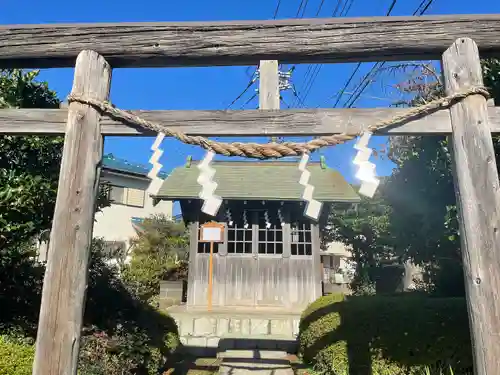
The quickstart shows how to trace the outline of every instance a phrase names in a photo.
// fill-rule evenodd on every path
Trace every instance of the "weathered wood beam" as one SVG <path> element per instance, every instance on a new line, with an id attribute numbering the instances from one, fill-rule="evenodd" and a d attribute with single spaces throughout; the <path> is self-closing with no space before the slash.
<path id="1" fill-rule="evenodd" d="M 490 15 L 460 15 L 404 17 L 341 18 L 292 20 L 155 23 L 12 25 L 0 27 L 0 68 L 35 68 L 72 67 L 79 52 L 86 49 L 92 49 L 104 56 L 114 68 L 123 67 L 211 66 L 220 65 L 257 65 L 259 60 L 278 60 L 283 63 L 313 63 L 390 60 L 397 61 L 420 59 L 439 59 L 441 54 L 457 37 L 468 36 L 474 38 L 484 56 L 500 52 L 500 14 Z"/>
<path id="2" fill-rule="evenodd" d="M 191 135 L 220 136 L 299 136 L 341 133 L 346 130 L 353 131 L 360 131 L 375 122 L 391 118 L 406 111 L 405 109 L 383 108 L 373 109 L 349 109 L 287 110 L 199 111 L 170 110 L 164 111 L 131 111 L 146 119 L 158 122 Z M 0 114 L 0 134 L 33 134 L 60 135 L 65 133 L 67 109 L 1 109 Z M 397 127 L 382 130 L 376 134 L 401 135 L 432 134 L 451 134 L 451 125 L 449 111 L 442 110 Z M 155 136 L 152 132 L 126 125 L 105 116 L 101 119 L 101 131 L 104 136 Z M 490 131 L 494 133 L 500 133 L 500 107 L 488 107 Z"/>
<path id="3" fill-rule="evenodd" d="M 487 107 L 485 98 L 479 94 L 467 98 L 450 109 L 452 126 L 451 145 L 462 254 L 473 351 L 475 375 L 500 374 L 500 338 L 498 334 L 500 327 L 500 208 L 499 182 L 494 147 L 490 131 Z M 468 38 L 463 38 L 456 41 L 443 55 L 443 69 L 446 94 L 450 95 L 472 86 L 481 86 L 483 82 L 478 49 L 474 41 Z"/>
<path id="4" fill-rule="evenodd" d="M 89 106 L 74 102 L 69 105 L 67 123 L 54 216 L 50 237 L 46 272 L 44 280 L 33 370 L 33 375 L 76 375 L 80 342 L 80 338 L 87 286 L 87 274 L 99 179 L 103 148 L 103 141 L 100 130 L 99 112 Z M 79 94 L 91 94 L 102 100 L 107 100 L 109 93 L 111 74 L 111 69 L 103 57 L 92 51 L 82 51 L 77 58 L 72 92 Z"/>

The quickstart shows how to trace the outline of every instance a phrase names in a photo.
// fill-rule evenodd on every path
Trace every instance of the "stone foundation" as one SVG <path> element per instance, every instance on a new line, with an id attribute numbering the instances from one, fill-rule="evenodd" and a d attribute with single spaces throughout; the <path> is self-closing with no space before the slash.
<path id="1" fill-rule="evenodd" d="M 161 309 L 165 309 L 169 307 L 179 305 L 183 302 L 183 298 L 185 290 L 185 282 L 181 281 L 160 281 L 160 290 L 159 303 Z"/>
<path id="2" fill-rule="evenodd" d="M 178 306 L 168 311 L 178 324 L 181 341 L 188 350 L 206 353 L 235 349 L 283 350 L 294 353 L 296 345 L 296 338 L 298 334 L 300 315 L 296 314 L 279 314 L 267 311 L 258 312 L 254 310 L 249 312 L 241 311 L 232 312 L 228 309 L 223 311 L 194 311 Z"/>

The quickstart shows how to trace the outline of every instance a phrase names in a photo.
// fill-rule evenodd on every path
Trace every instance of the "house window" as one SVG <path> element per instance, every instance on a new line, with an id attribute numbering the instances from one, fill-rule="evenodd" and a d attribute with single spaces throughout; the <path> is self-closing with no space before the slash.
<path id="1" fill-rule="evenodd" d="M 291 256 L 312 256 L 312 243 L 311 224 L 307 222 L 297 222 L 291 224 Z"/>
<path id="2" fill-rule="evenodd" d="M 246 228 L 244 223 L 241 217 L 238 217 L 231 226 L 227 225 L 227 252 L 230 254 L 252 254 L 253 231 L 252 233 L 253 213 L 248 211 L 247 216 Z"/>
<path id="3" fill-rule="evenodd" d="M 144 207 L 145 197 L 145 192 L 144 190 L 111 185 L 110 187 L 109 200 L 116 204 L 120 204 L 135 207 Z"/>
<path id="4" fill-rule="evenodd" d="M 257 211 L 258 219 L 258 253 L 261 254 L 274 255 L 283 254 L 283 232 L 281 224 L 278 219 L 269 210 L 266 219 L 266 211 Z"/>

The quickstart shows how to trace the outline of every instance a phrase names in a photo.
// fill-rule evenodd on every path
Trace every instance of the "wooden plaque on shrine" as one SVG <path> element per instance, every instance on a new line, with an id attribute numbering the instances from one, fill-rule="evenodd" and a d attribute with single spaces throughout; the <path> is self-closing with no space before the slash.
<path id="1" fill-rule="evenodd" d="M 208 222 L 200 226 L 200 235 L 199 242 L 224 242 L 225 225 L 221 223 L 213 222 Z"/>

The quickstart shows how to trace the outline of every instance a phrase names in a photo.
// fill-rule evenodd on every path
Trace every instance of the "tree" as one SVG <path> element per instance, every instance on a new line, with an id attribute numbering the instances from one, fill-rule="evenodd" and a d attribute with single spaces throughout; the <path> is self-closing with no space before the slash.
<path id="1" fill-rule="evenodd" d="M 322 230 L 322 238 L 324 242 L 338 241 L 351 248 L 352 259 L 356 266 L 354 278 L 351 284 L 351 288 L 356 294 L 375 293 L 375 273 L 380 266 L 388 261 L 392 261 L 394 257 L 391 239 L 387 231 L 390 209 L 379 189 L 373 198 L 362 197 L 360 202 L 356 206 L 334 205 L 329 216 L 328 223 Z"/>
<path id="2" fill-rule="evenodd" d="M 0 205 L 2 209 L 0 213 L 0 249 L 5 249 L 31 238 L 50 228 L 55 204 L 64 137 L 26 136 L 20 136 L 0 135 Z M 25 73 L 21 70 L 2 70 L 0 74 L 0 108 L 59 108 L 59 102 L 56 93 L 49 89 L 46 82 L 39 82 L 35 80 L 39 72 L 33 71 Z M 106 206 L 106 188 L 102 187 L 98 203 L 99 207 Z"/>
<path id="3" fill-rule="evenodd" d="M 56 198 L 63 143 L 63 137 L 13 136 L 0 136 L 0 254 L 0 333 L 15 337 L 33 339 L 36 334 L 44 272 L 44 266 L 34 261 L 37 236 L 50 229 Z M 79 374 L 148 374 L 157 373 L 165 358 L 178 344 L 177 330 L 174 321 L 169 317 L 160 313 L 141 301 L 126 288 L 116 271 L 106 263 L 103 255 L 104 243 L 95 239 L 92 244 L 87 297 Z M 20 70 L 0 71 L 0 108 L 58 108 L 59 102 L 55 93 L 48 89 L 47 84 L 35 81 L 38 71 L 25 73 Z M 98 207 L 107 205 L 107 186 L 101 186 Z"/>
<path id="4" fill-rule="evenodd" d="M 464 287 L 453 181 L 451 171 L 451 158 L 446 137 L 434 136 L 413 136 L 409 137 L 391 137 L 388 156 L 397 166 L 393 173 L 380 187 L 375 199 L 370 201 L 362 200 L 357 211 L 337 212 L 332 219 L 333 227 L 338 226 L 336 238 L 353 247 L 354 258 L 363 264 L 358 265 L 358 274 L 354 281 L 373 283 L 373 271 L 370 275 L 366 270 L 376 268 L 377 260 L 387 258 L 389 254 L 401 263 L 412 261 L 424 268 L 425 288 L 438 294 L 450 296 L 463 295 Z M 397 85 L 404 97 L 395 105 L 416 106 L 445 95 L 440 78 L 431 65 L 414 63 L 389 67 L 390 71 L 404 74 L 405 80 Z M 500 101 L 500 60 L 483 60 L 483 73 L 485 83 L 494 99 Z M 500 145 L 498 137 L 493 138 L 499 166 Z M 371 242 L 360 243 L 359 234 L 367 235 Z M 371 205 L 380 205 L 378 210 L 370 209 Z M 369 237 L 372 231 L 376 236 Z M 360 287 L 354 283 L 355 289 Z"/>
<path id="5" fill-rule="evenodd" d="M 390 227 L 395 239 L 395 248 L 403 258 L 412 259 L 419 264 L 425 266 L 428 286 L 436 293 L 449 296 L 465 294 L 464 288 L 461 257 L 453 180 L 451 170 L 451 158 L 446 137 L 399 137 L 391 141 L 390 157 L 398 166 L 389 181 L 387 199 L 393 210 Z M 434 78 L 419 86 L 415 79 L 407 80 L 405 88 L 414 95 L 407 105 L 416 105 L 444 95 L 443 85 L 437 74 L 433 74 Z M 500 99 L 500 60 L 493 60 L 482 61 L 484 81 L 494 99 Z M 498 164 L 500 152 L 498 137 L 493 137 Z M 427 65 L 426 70 L 431 70 Z"/>
<path id="6" fill-rule="evenodd" d="M 8 319 L 15 320 L 21 324 L 25 313 L 38 315 L 39 297 L 44 269 L 33 261 L 36 249 L 35 243 L 38 235 L 49 230 L 51 226 L 56 197 L 63 142 L 63 137 L 18 136 L 0 135 L 0 208 L 0 283 L 0 303 L 2 307 L 0 315 L 0 324 Z M 0 108 L 58 108 L 59 102 L 55 93 L 48 88 L 47 83 L 35 81 L 39 71 L 25 72 L 18 70 L 0 70 Z M 101 189 L 100 206 L 106 204 L 105 195 L 107 189 Z"/>
<path id="7" fill-rule="evenodd" d="M 137 237 L 132 240 L 131 251 L 132 256 L 130 264 L 124 267 L 123 278 L 134 294 L 138 295 L 143 301 L 150 301 L 159 295 L 160 281 L 173 278 L 182 279 L 186 277 L 189 239 L 184 224 L 172 220 L 163 215 L 154 215 L 145 219 L 137 233 Z"/>

